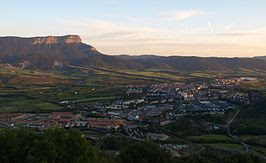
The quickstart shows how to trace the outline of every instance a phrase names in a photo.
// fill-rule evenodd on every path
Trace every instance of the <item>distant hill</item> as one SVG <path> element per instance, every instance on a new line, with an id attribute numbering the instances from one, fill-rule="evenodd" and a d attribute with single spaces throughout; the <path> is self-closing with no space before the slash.
<path id="1" fill-rule="evenodd" d="M 266 56 L 258 56 L 253 58 L 258 59 L 266 60 Z"/>
<path id="2" fill-rule="evenodd" d="M 82 43 L 81 38 L 76 35 L 69 35 L 65 36 L 59 36 L 37 37 L 28 38 L 14 37 L 0 37 L 0 63 L 4 63 L 19 67 L 31 69 L 49 69 L 64 68 L 70 65 L 89 67 L 95 67 L 117 69 L 163 69 L 187 71 L 192 70 L 213 70 L 236 71 L 240 69 L 257 69 L 266 71 L 266 60 L 255 58 L 220 58 L 212 57 L 208 58 L 194 57 L 186 57 L 176 56 L 166 57 L 149 55 L 137 56 L 130 56 L 126 55 L 116 56 L 106 55 L 99 52 L 92 46 Z"/>
<path id="3" fill-rule="evenodd" d="M 190 70 L 213 70 L 236 71 L 240 69 L 251 69 L 251 70 L 255 69 L 266 70 L 266 61 L 257 59 L 249 58 L 226 58 L 210 57 L 206 58 L 198 57 L 190 57 L 174 56 L 166 57 L 149 55 L 147 56 L 129 56 L 123 55 L 125 56 L 119 56 L 120 59 L 127 61 L 129 60 L 137 63 L 141 65 L 146 69 L 152 68 L 165 69 L 172 69 L 189 71 Z"/>
<path id="4" fill-rule="evenodd" d="M 110 67 L 114 64 L 121 67 L 125 65 L 112 56 L 104 55 L 100 53 L 93 47 L 82 43 L 80 37 L 75 35 L 66 35 L 68 36 L 57 37 L 53 36 L 43 37 L 25 38 L 15 37 L 4 37 L 0 38 L 0 63 L 8 63 L 19 67 L 35 69 L 35 68 L 40 69 L 62 68 L 68 65 L 93 66 L 106 67 Z"/>

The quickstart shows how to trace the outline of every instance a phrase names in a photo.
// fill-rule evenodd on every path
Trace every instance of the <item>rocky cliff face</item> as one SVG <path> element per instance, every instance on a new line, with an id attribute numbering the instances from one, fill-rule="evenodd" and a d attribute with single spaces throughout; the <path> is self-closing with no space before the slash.
<path id="1" fill-rule="evenodd" d="M 63 67 L 69 64 L 85 64 L 90 63 L 88 58 L 94 57 L 102 54 L 98 52 L 95 48 L 89 45 L 82 43 L 80 36 L 74 35 L 67 35 L 65 36 L 58 36 L 36 37 L 29 38 L 13 37 L 0 37 L 0 63 L 7 63 L 24 68 L 29 68 L 48 69 L 58 67 Z"/>
<path id="2" fill-rule="evenodd" d="M 33 44 L 44 44 L 48 45 L 53 44 L 77 44 L 82 43 L 82 41 L 80 37 L 81 36 L 75 35 L 69 35 L 60 37 L 53 36 L 43 37 L 39 37 L 33 38 Z"/>
<path id="3" fill-rule="evenodd" d="M 48 69 L 63 68 L 69 65 L 87 66 L 100 67 L 116 67 L 123 68 L 127 67 L 128 63 L 120 60 L 112 56 L 104 55 L 97 51 L 97 49 L 89 45 L 82 43 L 81 38 L 76 35 L 68 35 L 64 36 L 58 36 L 36 37 L 29 38 L 13 37 L 0 37 L 0 63 L 7 63 L 17 67 L 33 69 Z"/>

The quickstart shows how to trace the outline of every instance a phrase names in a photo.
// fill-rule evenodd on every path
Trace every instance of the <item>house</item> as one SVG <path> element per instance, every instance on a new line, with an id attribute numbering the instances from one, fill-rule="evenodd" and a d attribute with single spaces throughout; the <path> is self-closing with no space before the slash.
<path id="1" fill-rule="evenodd" d="M 98 128 L 111 129 L 118 129 L 120 127 L 124 126 L 126 123 L 126 121 L 122 119 L 116 119 L 100 118 L 90 118 L 86 121 L 88 122 L 88 127 Z"/>
<path id="2" fill-rule="evenodd" d="M 139 120 L 140 116 L 140 112 L 135 110 L 134 110 L 130 112 L 127 117 L 129 120 Z"/>
<path id="3" fill-rule="evenodd" d="M 50 116 L 47 122 L 47 124 L 50 128 L 51 126 L 68 127 L 73 127 L 75 126 L 75 122 L 79 120 L 81 118 L 81 114 L 73 114 L 70 112 L 53 112 Z"/>

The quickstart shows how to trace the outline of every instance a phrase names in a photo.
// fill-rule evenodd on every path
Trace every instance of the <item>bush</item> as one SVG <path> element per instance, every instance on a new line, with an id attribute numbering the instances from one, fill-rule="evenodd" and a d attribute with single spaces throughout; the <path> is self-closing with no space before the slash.
<path id="1" fill-rule="evenodd" d="M 69 131 L 61 129 L 50 129 L 41 134 L 34 133 L 24 130 L 1 130 L 0 135 L 0 162 L 27 162 L 58 163 L 84 163 L 88 162 L 92 163 L 95 162 L 108 162 L 112 161 L 112 160 L 99 153 L 83 136 L 78 130 L 69 130 Z"/>
<path id="2" fill-rule="evenodd" d="M 128 145 L 121 153 L 120 158 L 122 163 L 168 163 L 172 161 L 172 158 L 170 153 L 165 151 L 165 150 L 160 149 L 160 147 L 154 144 L 148 143 L 133 143 L 135 144 Z"/>

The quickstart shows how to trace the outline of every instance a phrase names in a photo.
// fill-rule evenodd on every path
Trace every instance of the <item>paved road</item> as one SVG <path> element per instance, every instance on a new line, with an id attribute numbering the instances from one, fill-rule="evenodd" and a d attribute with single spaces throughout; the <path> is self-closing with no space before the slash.
<path id="1" fill-rule="evenodd" d="M 245 154 L 249 153 L 249 145 L 248 145 L 242 141 L 237 137 L 232 134 L 230 130 L 230 125 L 234 120 L 237 116 L 241 110 L 241 107 L 228 122 L 226 128 L 227 126 L 227 135 L 237 142 L 238 142 L 243 146 L 243 150 Z"/>
<path id="2" fill-rule="evenodd" d="M 251 149 L 258 152 L 259 153 L 261 153 L 263 155 L 262 159 L 266 160 L 266 156 L 263 154 L 256 149 L 251 146 L 247 144 L 237 137 L 231 134 L 230 129 L 230 125 L 234 120 L 237 116 L 241 110 L 240 108 L 234 115 L 232 118 L 232 119 L 229 120 L 227 124 L 227 135 L 236 141 L 240 143 L 243 147 L 243 149 L 245 154 L 249 153 L 250 149 Z"/>
<path id="3" fill-rule="evenodd" d="M 95 143 L 97 144 L 95 145 L 97 149 L 100 149 L 104 142 L 104 141 L 106 138 L 111 136 L 111 132 L 106 133 L 102 138 L 101 136 L 101 139 L 97 142 L 99 143 Z"/>

